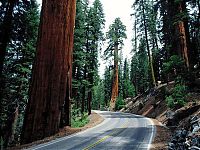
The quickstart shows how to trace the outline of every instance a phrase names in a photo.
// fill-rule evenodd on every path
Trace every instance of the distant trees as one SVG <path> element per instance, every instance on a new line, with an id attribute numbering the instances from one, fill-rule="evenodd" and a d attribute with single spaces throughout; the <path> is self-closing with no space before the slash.
<path id="1" fill-rule="evenodd" d="M 191 71 L 191 69 L 197 73 L 199 66 L 199 48 L 197 48 L 199 36 L 199 26 L 195 26 L 198 24 L 199 4 L 195 1 L 189 1 L 187 2 L 182 0 L 178 1 L 172 0 L 149 1 L 144 0 L 140 1 L 136 1 L 133 6 L 134 11 L 135 21 L 133 25 L 134 31 L 133 46 L 133 55 L 131 63 L 131 79 L 136 89 L 136 93 L 140 93 L 145 91 L 151 88 L 153 82 L 155 86 L 156 81 L 161 81 L 166 82 L 170 80 L 174 80 L 174 75 L 170 75 L 164 71 L 164 64 L 170 61 L 171 57 L 175 55 L 179 57 L 172 57 L 175 58 L 181 57 L 184 61 L 184 67 Z M 138 63 L 143 55 L 143 67 L 141 67 L 141 63 Z M 173 74 L 176 74 L 176 70 L 174 70 Z M 141 69 L 146 66 L 143 71 Z M 142 80 L 146 82 L 141 83 Z M 148 61 L 146 58 L 148 55 Z"/>
<path id="2" fill-rule="evenodd" d="M 93 99 L 94 92 L 93 89 L 97 84 L 98 74 L 98 55 L 101 45 L 103 38 L 103 33 L 102 29 L 104 28 L 104 14 L 102 5 L 99 0 L 95 0 L 92 6 L 88 8 L 88 1 L 78 0 L 77 3 L 77 11 L 75 31 L 75 41 L 74 52 L 73 75 L 73 90 L 74 88 L 73 96 L 75 105 L 76 105 L 74 109 L 79 109 L 81 106 L 81 113 L 88 112 L 88 114 L 91 114 L 91 106 Z"/>
<path id="3" fill-rule="evenodd" d="M 41 18 L 36 57 L 36 60 L 34 64 L 33 69 L 32 81 L 30 89 L 30 96 L 25 116 L 23 129 L 22 136 L 22 143 L 27 143 L 55 134 L 60 129 L 58 128 L 66 125 L 70 125 L 70 115 L 71 93 L 72 69 L 73 36 L 74 32 L 75 13 L 76 9 L 75 10 L 76 0 L 71 0 L 63 1 L 65 0 L 53 1 L 45 0 L 43 1 Z"/>
<path id="4" fill-rule="evenodd" d="M 123 98 L 124 99 L 128 97 L 133 97 L 135 94 L 135 89 L 132 83 L 131 84 L 130 73 L 130 69 L 129 63 L 127 59 L 127 57 L 124 61 L 123 76 L 122 82 Z"/>
<path id="5" fill-rule="evenodd" d="M 125 34 L 126 28 L 121 21 L 120 18 L 116 18 L 113 23 L 113 24 L 110 25 L 109 30 L 107 33 L 108 44 L 108 48 L 104 51 L 104 55 L 107 57 L 114 57 L 114 72 L 112 86 L 112 91 L 110 105 L 110 110 L 113 111 L 115 110 L 115 103 L 118 96 L 118 51 L 122 48 L 123 44 L 123 41 L 126 37 L 126 32 Z"/>

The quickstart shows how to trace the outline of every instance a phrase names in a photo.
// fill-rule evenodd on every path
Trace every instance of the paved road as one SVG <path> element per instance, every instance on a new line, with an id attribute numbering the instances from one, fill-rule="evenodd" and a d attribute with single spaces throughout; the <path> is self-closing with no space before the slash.
<path id="1" fill-rule="evenodd" d="M 106 119 L 103 122 L 95 127 L 73 135 L 55 140 L 47 143 L 43 144 L 30 148 L 32 150 L 91 150 L 144 150 L 148 150 L 152 141 L 154 135 L 155 129 L 150 120 L 146 118 L 139 116 L 131 114 L 118 112 L 96 111 L 98 113 Z"/>

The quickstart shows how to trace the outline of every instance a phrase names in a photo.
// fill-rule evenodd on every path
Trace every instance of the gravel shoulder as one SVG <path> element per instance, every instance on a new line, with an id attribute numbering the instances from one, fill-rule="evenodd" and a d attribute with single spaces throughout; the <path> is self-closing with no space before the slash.
<path id="1" fill-rule="evenodd" d="M 172 133 L 171 132 L 166 126 L 162 125 L 159 121 L 155 119 L 151 119 L 153 122 L 156 128 L 156 133 L 154 137 L 154 139 L 151 145 L 151 149 L 149 150 L 167 150 L 167 146 L 168 142 L 170 139 Z"/>

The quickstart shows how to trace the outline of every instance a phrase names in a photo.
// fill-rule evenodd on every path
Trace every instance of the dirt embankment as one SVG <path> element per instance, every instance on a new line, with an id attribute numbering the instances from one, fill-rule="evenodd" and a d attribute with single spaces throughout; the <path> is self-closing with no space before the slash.
<path id="1" fill-rule="evenodd" d="M 168 147 L 168 143 L 170 140 L 175 130 L 177 130 L 181 128 L 186 128 L 188 125 L 188 120 L 192 117 L 190 116 L 197 115 L 200 111 L 200 92 L 198 91 L 191 91 L 186 98 L 188 103 L 187 105 L 181 108 L 173 110 L 169 109 L 166 104 L 165 100 L 166 94 L 170 92 L 173 88 L 174 86 L 174 82 L 171 82 L 171 83 L 158 86 L 156 89 L 148 91 L 149 92 L 138 96 L 134 98 L 130 98 L 126 99 L 126 106 L 120 111 L 125 112 L 132 113 L 142 115 L 151 118 L 156 126 L 156 130 L 157 132 L 154 139 L 152 146 L 152 150 L 166 150 Z"/>

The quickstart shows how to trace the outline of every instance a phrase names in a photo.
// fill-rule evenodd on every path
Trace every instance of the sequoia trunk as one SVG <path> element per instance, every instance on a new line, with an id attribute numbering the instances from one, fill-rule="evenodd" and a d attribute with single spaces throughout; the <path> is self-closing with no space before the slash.
<path id="1" fill-rule="evenodd" d="M 176 26 L 176 32 L 174 32 L 178 35 L 176 35 L 177 39 L 177 47 L 178 53 L 181 57 L 182 54 L 182 58 L 183 58 L 188 69 L 189 69 L 189 65 L 188 50 L 187 43 L 186 32 L 184 22 L 183 20 L 179 20 Z M 183 4 L 181 4 L 185 2 L 180 3 L 182 2 L 180 2 L 177 7 L 178 13 L 183 13 L 184 9 L 183 11 Z"/>
<path id="2" fill-rule="evenodd" d="M 75 19 L 75 8 L 76 0 L 58 0 L 54 1 L 50 0 L 43 0 L 41 17 L 40 28 L 37 46 L 37 51 L 35 63 L 33 67 L 33 72 L 32 81 L 30 89 L 30 96 L 26 112 L 25 117 L 22 136 L 21 137 L 22 143 L 29 143 L 33 141 L 38 140 L 51 135 L 55 134 L 59 130 L 59 126 L 70 125 L 70 101 L 71 97 L 72 63 L 73 38 Z"/>
<path id="3" fill-rule="evenodd" d="M 118 95 L 118 44 L 115 44 L 114 51 L 114 74 L 112 87 L 112 91 L 110 105 L 110 111 L 114 111 L 115 109 L 115 105 Z"/>
<path id="4" fill-rule="evenodd" d="M 171 28 L 171 33 L 172 33 L 171 37 L 172 41 L 172 48 L 170 54 L 171 55 L 178 55 L 183 58 L 184 62 L 185 62 L 185 66 L 189 69 L 189 65 L 188 48 L 188 44 L 187 40 L 189 40 L 189 36 L 187 39 L 186 30 L 186 26 L 185 28 L 186 22 L 184 22 L 184 19 L 181 14 L 185 12 L 186 7 L 185 6 L 185 1 L 182 1 L 178 2 L 174 0 L 170 0 L 169 2 L 168 0 L 168 12 L 169 16 L 167 17 L 171 18 L 173 25 Z"/>

